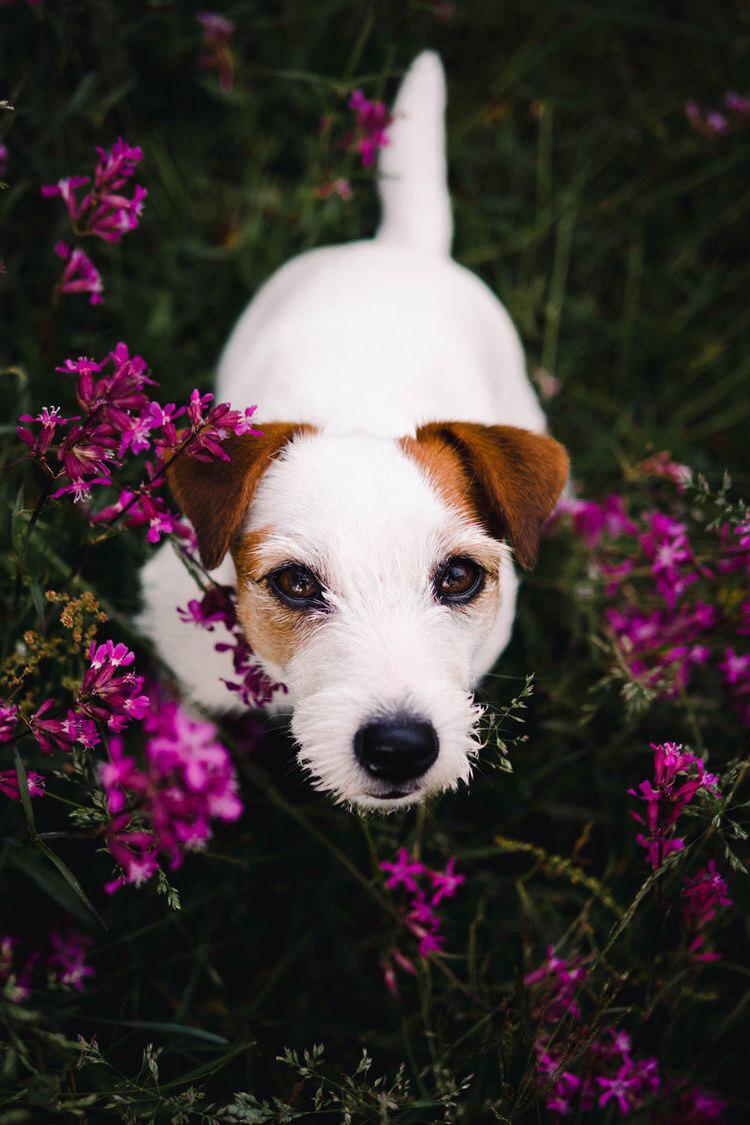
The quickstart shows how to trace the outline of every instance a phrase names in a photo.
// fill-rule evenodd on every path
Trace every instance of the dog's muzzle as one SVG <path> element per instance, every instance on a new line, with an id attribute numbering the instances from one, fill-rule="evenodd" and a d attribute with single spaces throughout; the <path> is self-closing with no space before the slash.
<path id="1" fill-rule="evenodd" d="M 357 760 L 372 778 L 382 782 L 397 784 L 416 780 L 426 772 L 438 757 L 439 743 L 437 734 L 431 723 L 411 718 L 397 717 L 372 722 L 360 728 L 355 735 L 354 748 Z"/>

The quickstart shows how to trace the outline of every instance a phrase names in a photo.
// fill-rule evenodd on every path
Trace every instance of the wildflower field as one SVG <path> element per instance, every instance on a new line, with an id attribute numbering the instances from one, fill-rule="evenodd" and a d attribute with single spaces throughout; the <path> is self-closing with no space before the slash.
<path id="1" fill-rule="evenodd" d="M 750 14 L 742 2 L 395 2 L 228 0 L 219 13 L 177 0 L 6 0 L 0 3 L 0 628 L 0 1123 L 56 1121 L 196 1122 L 741 1122 L 750 1119 L 744 1059 L 750 1037 L 748 730 L 750 726 L 749 306 Z M 314 792 L 298 768 L 285 723 L 250 711 L 270 693 L 236 622 L 233 590 L 209 586 L 164 475 L 174 457 L 226 458 L 225 438 L 262 428 L 264 406 L 212 401 L 212 369 L 234 321 L 262 280 L 297 251 L 370 235 L 377 218 L 374 163 L 388 137 L 389 107 L 403 69 L 426 46 L 440 51 L 449 81 L 448 129 L 458 259 L 488 281 L 516 320 L 552 433 L 569 447 L 575 488 L 550 521 L 537 569 L 523 580 L 513 641 L 481 688 L 483 744 L 471 786 L 416 811 L 365 820 Z M 185 631 L 229 624 L 235 675 L 226 688 L 249 712 L 230 721 L 189 710 L 136 627 L 139 568 L 166 537 L 196 574 L 195 599 L 180 609 Z"/>

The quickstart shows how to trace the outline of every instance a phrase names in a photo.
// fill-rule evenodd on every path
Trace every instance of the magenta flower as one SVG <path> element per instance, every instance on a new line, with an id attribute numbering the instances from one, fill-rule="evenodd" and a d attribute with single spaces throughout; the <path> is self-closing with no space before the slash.
<path id="1" fill-rule="evenodd" d="M 727 684 L 733 686 L 741 684 L 748 685 L 750 681 L 750 654 L 737 654 L 732 647 L 726 647 L 724 659 L 719 665 Z"/>
<path id="2" fill-rule="evenodd" d="M 592 550 L 598 545 L 603 536 L 613 540 L 625 535 L 635 535 L 637 531 L 636 524 L 628 517 L 622 497 L 613 493 L 605 499 L 602 504 L 591 501 L 576 499 L 562 499 L 556 507 L 556 514 L 566 514 L 571 516 L 574 529 Z"/>
<path id="3" fill-rule="evenodd" d="M 18 727 L 19 715 L 17 706 L 13 703 L 0 700 L 0 746 L 13 740 L 16 734 Z"/>
<path id="4" fill-rule="evenodd" d="M 186 447 L 186 454 L 198 460 L 207 461 L 218 459 L 226 461 L 231 460 L 220 444 L 233 435 L 252 434 L 262 437 L 262 431 L 256 430 L 250 422 L 257 406 L 249 406 L 243 411 L 233 410 L 228 403 L 222 403 L 210 408 L 214 396 L 210 393 L 201 395 L 196 388 L 191 394 L 187 411 L 195 436 Z"/>
<path id="5" fill-rule="evenodd" d="M 729 123 L 726 117 L 717 111 L 704 109 L 696 101 L 689 101 L 685 106 L 685 113 L 689 123 L 696 132 L 709 139 L 725 134 L 729 128 Z"/>
<path id="6" fill-rule="evenodd" d="M 110 152 L 98 147 L 99 160 L 95 170 L 93 187 L 79 200 L 76 193 L 90 182 L 89 177 L 70 177 L 42 187 L 42 195 L 47 198 L 59 196 L 65 204 L 73 231 L 79 237 L 92 236 L 108 242 L 119 242 L 123 235 L 136 228 L 139 222 L 147 192 L 142 186 L 134 184 L 132 197 L 127 197 L 123 192 L 142 157 L 142 150 L 118 138 Z"/>
<path id="7" fill-rule="evenodd" d="M 54 438 L 57 427 L 66 425 L 79 419 L 78 417 L 68 418 L 63 418 L 60 412 L 61 408 L 54 406 L 49 408 L 44 407 L 38 416 L 21 415 L 19 420 L 22 422 L 31 423 L 35 422 L 41 424 L 41 431 L 36 435 L 24 427 L 17 427 L 17 433 L 19 437 L 29 448 L 33 457 L 41 460 L 49 450 Z"/>
<path id="8" fill-rule="evenodd" d="M 120 733 L 132 719 L 143 719 L 149 704 L 149 697 L 141 693 L 144 680 L 130 671 L 120 674 L 120 670 L 129 668 L 135 659 L 134 654 L 122 643 L 116 645 L 110 640 L 98 645 L 92 640 L 90 651 L 90 665 L 84 676 L 78 695 L 78 704 L 87 715 L 106 723 L 110 730 Z"/>
<path id="9" fill-rule="evenodd" d="M 6 175 L 9 156 L 9 152 L 7 147 L 4 143 L 0 143 L 0 177 L 4 177 Z"/>
<path id="10" fill-rule="evenodd" d="M 207 11 L 196 14 L 196 19 L 203 31 L 203 43 L 205 50 L 199 61 L 201 66 L 206 69 L 216 69 L 221 89 L 227 92 L 232 89 L 234 82 L 234 66 L 230 43 L 235 31 L 235 23 L 219 13 Z"/>
<path id="11" fill-rule="evenodd" d="M 48 935 L 53 951 L 49 958 L 49 964 L 55 972 L 57 980 L 62 984 L 73 988 L 79 992 L 83 991 L 85 978 L 95 976 L 95 970 L 85 963 L 85 958 L 93 942 L 91 938 L 75 929 L 69 929 L 64 935 L 54 930 Z"/>
<path id="12" fill-rule="evenodd" d="M 67 263 L 59 284 L 61 293 L 89 293 L 89 304 L 94 305 L 103 303 L 103 282 L 100 274 L 87 254 L 79 248 L 70 249 L 65 242 L 60 241 L 54 246 L 54 251 L 57 256 Z"/>
<path id="13" fill-rule="evenodd" d="M 239 696 L 245 706 L 259 708 L 270 702 L 276 692 L 286 690 L 284 685 L 272 682 L 262 669 L 254 660 L 252 650 L 247 642 L 237 617 L 235 592 L 232 588 L 213 585 L 206 592 L 201 600 L 191 599 L 186 610 L 178 607 L 177 611 L 183 622 L 193 623 L 212 631 L 215 624 L 221 621 L 230 635 L 230 639 L 217 641 L 214 647 L 218 652 L 231 652 L 233 670 L 238 680 L 222 679 L 228 690 Z"/>
<path id="14" fill-rule="evenodd" d="M 355 127 L 354 136 L 348 139 L 351 146 L 359 153 L 364 167 L 369 168 L 373 166 L 378 152 L 388 144 L 387 129 L 393 120 L 384 102 L 368 100 L 360 89 L 355 89 L 349 98 L 349 107 L 355 112 Z"/>
<path id="15" fill-rule="evenodd" d="M 664 1120 L 672 1125 L 706 1125 L 710 1122 L 720 1122 L 724 1120 L 724 1113 L 727 1108 L 727 1104 L 725 1100 L 699 1086 L 691 1086 L 681 1091 L 673 1110 Z"/>
<path id="16" fill-rule="evenodd" d="M 717 869 L 715 861 L 711 859 L 694 877 L 685 883 L 682 894 L 685 899 L 684 910 L 686 922 L 692 929 L 701 929 L 716 917 L 718 910 L 733 905 L 733 901 L 729 896 L 727 884 Z"/>
<path id="17" fill-rule="evenodd" d="M 665 478 L 675 484 L 679 491 L 684 491 L 685 487 L 692 479 L 692 471 L 689 466 L 673 461 L 668 451 L 661 451 L 644 460 L 639 467 L 645 473 L 652 476 Z"/>
<path id="18" fill-rule="evenodd" d="M 20 800 L 20 792 L 16 770 L 2 770 L 0 774 L 0 793 L 14 800 Z M 27 771 L 27 784 L 30 797 L 37 797 L 44 796 L 45 790 L 45 777 L 33 771 Z"/>
<path id="19" fill-rule="evenodd" d="M 56 750 L 70 751 L 76 742 L 88 749 L 98 744 L 100 739 L 95 722 L 69 710 L 65 719 L 43 718 L 54 705 L 54 698 L 48 698 L 29 719 L 30 730 L 43 752 L 50 753 Z"/>
<path id="20" fill-rule="evenodd" d="M 180 866 L 186 851 L 203 848 L 212 836 L 212 821 L 232 822 L 242 814 L 243 807 L 238 794 L 237 777 L 226 749 L 216 739 L 216 729 L 213 724 L 189 715 L 176 701 L 157 699 L 144 721 L 148 734 L 145 766 L 138 765 L 134 758 L 125 754 L 121 738 L 111 740 L 111 761 L 101 767 L 100 778 L 113 819 L 106 845 L 123 874 L 107 887 L 110 892 L 124 883 L 139 885 L 149 879 L 157 870 L 159 853 L 165 854 L 172 869 Z M 136 812 L 147 827 L 141 830 L 133 826 L 132 817 Z"/>
<path id="21" fill-rule="evenodd" d="M 612 1099 L 617 1103 L 620 1113 L 627 1116 L 638 1103 L 638 1095 L 640 1091 L 640 1080 L 631 1061 L 625 1061 L 614 1076 L 596 1076 L 596 1082 L 601 1088 L 598 1104 L 602 1108 Z"/>
<path id="22" fill-rule="evenodd" d="M 449 898 L 454 896 L 459 888 L 465 881 L 465 876 L 455 874 L 456 857 L 451 857 L 448 861 L 444 872 L 431 872 L 430 876 L 435 893 L 432 898 L 433 905 L 437 905 L 443 898 Z"/>
<path id="23" fill-rule="evenodd" d="M 725 108 L 744 121 L 750 121 L 750 97 L 745 95 L 741 95 L 733 91 L 725 93 L 724 102 Z"/>
<path id="24" fill-rule="evenodd" d="M 648 862 L 655 871 L 661 866 L 667 855 L 684 848 L 684 841 L 673 835 L 677 820 L 699 791 L 719 796 L 717 779 L 706 770 L 703 761 L 673 742 L 658 745 L 651 744 L 654 751 L 654 782 L 647 779 L 641 782 L 636 789 L 629 789 L 628 793 L 645 803 L 645 816 L 630 810 L 631 817 L 646 828 L 647 832 L 638 834 L 636 841 L 645 851 Z"/>
<path id="25" fill-rule="evenodd" d="M 419 890 L 415 877 L 420 876 L 426 871 L 424 865 L 418 861 L 412 861 L 406 848 L 402 848 L 398 850 L 396 862 L 383 861 L 380 865 L 381 869 L 391 873 L 384 885 L 389 889 L 393 889 L 401 885 L 406 889 L 415 893 Z"/>

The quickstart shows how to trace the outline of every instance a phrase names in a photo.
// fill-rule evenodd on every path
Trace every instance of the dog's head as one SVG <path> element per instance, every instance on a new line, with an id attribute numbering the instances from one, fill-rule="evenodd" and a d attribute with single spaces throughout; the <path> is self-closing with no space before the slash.
<path id="1" fill-rule="evenodd" d="M 179 457 L 170 471 L 171 490 L 195 528 L 203 564 L 213 570 L 230 550 L 236 567 L 239 615 L 249 643 L 269 674 L 287 684 L 300 760 L 317 787 L 358 806 L 386 810 L 412 803 L 470 777 L 479 713 L 471 689 L 498 650 L 509 616 L 502 613 L 503 599 L 512 606 L 516 582 L 510 555 L 524 568 L 534 565 L 542 527 L 565 482 L 569 465 L 563 448 L 553 439 L 513 427 L 441 422 L 420 427 L 414 436 L 397 440 L 367 435 L 335 435 L 287 422 L 264 425 L 264 436 L 231 437 L 225 446 L 231 461 L 207 463 Z"/>

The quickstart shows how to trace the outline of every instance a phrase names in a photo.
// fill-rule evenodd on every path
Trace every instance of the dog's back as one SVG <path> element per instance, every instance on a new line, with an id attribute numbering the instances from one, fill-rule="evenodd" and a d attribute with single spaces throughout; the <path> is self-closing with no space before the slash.
<path id="1" fill-rule="evenodd" d="M 218 381 L 219 397 L 239 406 L 259 404 L 258 419 L 296 418 L 330 431 L 365 431 L 396 437 L 414 433 L 420 422 L 457 417 L 488 424 L 505 423 L 542 431 L 545 420 L 526 377 L 522 347 L 508 315 L 485 284 L 450 258 L 452 220 L 446 170 L 444 117 L 445 85 L 441 63 L 434 53 L 424 52 L 409 69 L 395 104 L 388 142 L 380 157 L 381 224 L 375 239 L 316 250 L 290 261 L 266 284 L 238 322 L 222 357 Z"/>

